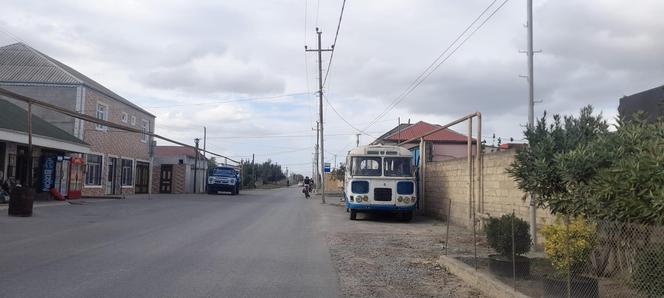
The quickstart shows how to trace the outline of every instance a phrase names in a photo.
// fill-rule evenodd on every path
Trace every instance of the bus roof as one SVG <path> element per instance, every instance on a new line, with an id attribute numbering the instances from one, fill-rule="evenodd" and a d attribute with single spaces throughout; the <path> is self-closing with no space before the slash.
<path id="1" fill-rule="evenodd" d="M 366 155 L 389 156 L 406 156 L 410 157 L 413 154 L 407 149 L 399 146 L 387 145 L 366 145 L 351 149 L 348 153 L 348 155 L 356 156 L 361 155 Z"/>

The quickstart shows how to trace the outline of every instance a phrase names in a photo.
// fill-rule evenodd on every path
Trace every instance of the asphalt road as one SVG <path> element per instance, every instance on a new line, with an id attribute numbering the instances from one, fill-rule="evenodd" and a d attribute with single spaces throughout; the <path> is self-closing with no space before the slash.
<path id="1" fill-rule="evenodd" d="M 0 218 L 0 296 L 5 297 L 339 297 L 338 279 L 321 228 L 319 201 L 303 199 L 297 188 L 244 192 L 240 196 L 176 195 L 93 202 L 83 202 L 79 204 L 36 208 L 34 218 L 9 218 L 4 210 Z"/>

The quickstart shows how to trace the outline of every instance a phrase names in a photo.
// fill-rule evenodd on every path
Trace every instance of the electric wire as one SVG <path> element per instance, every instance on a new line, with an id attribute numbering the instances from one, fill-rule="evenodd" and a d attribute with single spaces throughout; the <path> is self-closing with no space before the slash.
<path id="1" fill-rule="evenodd" d="M 494 0 L 460 33 L 457 37 L 423 72 L 398 96 L 392 101 L 390 105 L 373 120 L 376 121 L 383 117 L 400 103 L 418 87 L 423 82 L 458 50 L 461 46 L 490 20 L 509 0 L 505 0 L 485 18 L 483 22 L 467 35 L 443 60 L 439 61 L 445 54 L 449 52 L 454 46 L 472 27 L 476 23 L 482 18 L 491 7 L 498 1 Z M 366 130 L 371 127 L 374 123 L 372 123 L 363 129 Z"/>

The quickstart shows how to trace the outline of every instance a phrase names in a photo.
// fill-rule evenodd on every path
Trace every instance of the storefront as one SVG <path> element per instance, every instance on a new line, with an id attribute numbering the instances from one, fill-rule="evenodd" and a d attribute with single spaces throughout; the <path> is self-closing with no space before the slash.
<path id="1" fill-rule="evenodd" d="M 90 153 L 90 146 L 74 136 L 36 116 L 32 115 L 32 155 L 28 154 L 27 111 L 16 105 L 4 100 L 0 99 L 0 108 L 3 112 L 3 117 L 0 117 L 0 185 L 8 180 L 13 181 L 25 187 L 28 180 L 28 175 L 32 175 L 33 187 L 36 191 L 35 200 L 46 200 L 56 198 L 79 197 L 82 184 L 83 166 L 82 153 Z"/>

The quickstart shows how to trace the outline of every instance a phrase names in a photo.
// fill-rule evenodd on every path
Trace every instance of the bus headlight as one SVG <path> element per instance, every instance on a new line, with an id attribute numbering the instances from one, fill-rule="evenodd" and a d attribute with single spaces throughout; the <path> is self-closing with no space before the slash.
<path id="1" fill-rule="evenodd" d="M 416 202 L 416 198 L 414 195 L 411 199 L 414 204 Z"/>
<path id="2" fill-rule="evenodd" d="M 363 198 L 363 201 L 367 202 L 368 200 L 368 196 L 365 195 Z"/>
<path id="3" fill-rule="evenodd" d="M 403 197 L 401 196 L 400 195 L 397 199 L 398 202 L 402 202 L 403 201 Z"/>

